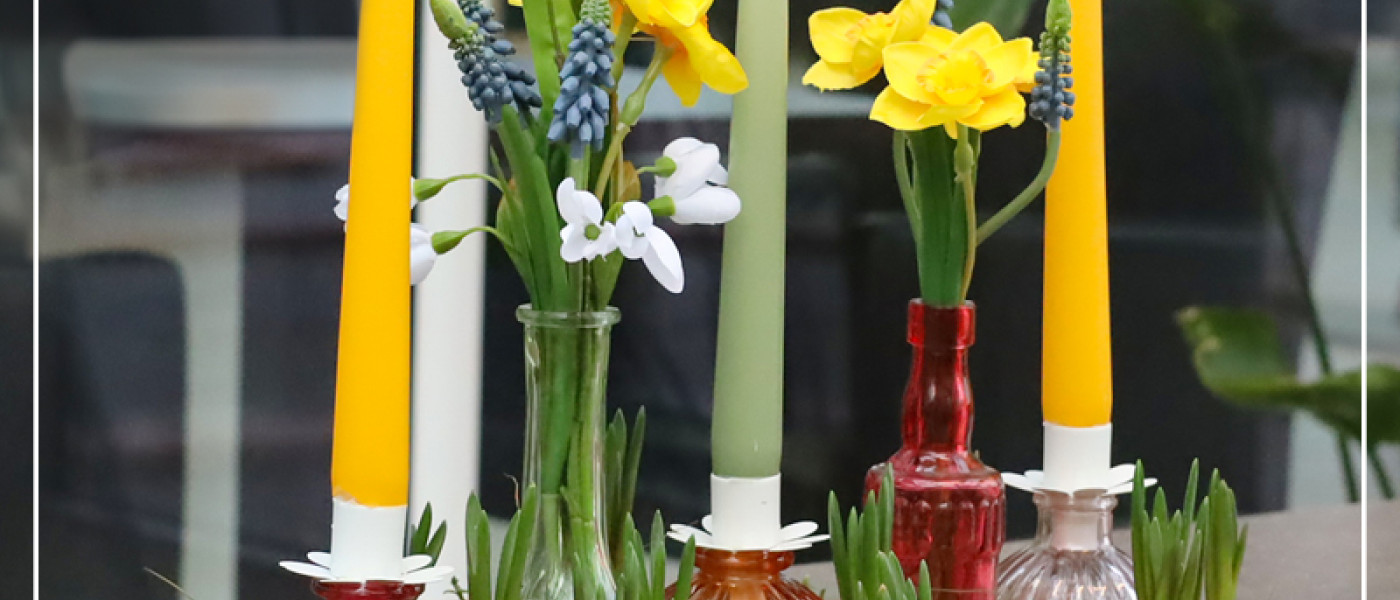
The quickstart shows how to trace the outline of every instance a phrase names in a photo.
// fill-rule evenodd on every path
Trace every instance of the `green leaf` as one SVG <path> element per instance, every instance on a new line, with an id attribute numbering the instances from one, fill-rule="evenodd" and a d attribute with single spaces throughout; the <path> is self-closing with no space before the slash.
<path id="1" fill-rule="evenodd" d="M 427 503 L 414 530 L 409 543 L 409 554 L 421 554 L 426 548 L 428 543 L 432 522 L 432 508 L 431 503 Z"/>
<path id="2" fill-rule="evenodd" d="M 1006 40 L 1016 37 L 1022 29 L 1029 16 L 1031 0 L 978 0 L 970 1 L 956 2 L 949 13 L 955 29 L 961 31 L 979 22 L 989 22 Z"/>
<path id="3" fill-rule="evenodd" d="M 654 513 L 652 524 L 650 546 L 652 567 L 651 574 L 652 585 L 651 594 L 651 600 L 665 600 L 666 575 L 665 526 L 660 510 Z"/>
<path id="4" fill-rule="evenodd" d="M 692 536 L 687 541 L 683 550 L 680 562 L 675 594 L 673 600 L 689 600 L 692 591 L 696 546 L 695 540 Z"/>
<path id="5" fill-rule="evenodd" d="M 1311 383 L 1301 383 L 1285 359 L 1275 323 L 1266 313 L 1251 309 L 1191 307 L 1177 313 L 1178 325 L 1192 349 L 1194 366 L 1203 385 L 1218 397 L 1244 408 L 1307 411 L 1335 430 L 1353 439 L 1360 438 L 1362 406 L 1361 373 L 1357 371 L 1335 374 Z M 1368 368 L 1368 391 L 1371 412 L 1369 436 L 1376 442 L 1400 442 L 1400 370 L 1388 366 L 1373 365 Z"/>

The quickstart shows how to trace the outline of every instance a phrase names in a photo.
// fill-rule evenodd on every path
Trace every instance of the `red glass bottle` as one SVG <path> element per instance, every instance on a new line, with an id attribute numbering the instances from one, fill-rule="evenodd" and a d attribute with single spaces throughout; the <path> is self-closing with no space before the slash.
<path id="1" fill-rule="evenodd" d="M 737 552 L 716 549 L 696 548 L 695 570 L 690 600 L 823 600 L 820 596 L 803 584 L 785 577 L 781 574 L 794 563 L 794 552 L 741 551 Z M 674 582 L 666 590 L 666 600 L 674 599 L 676 590 Z"/>
<path id="2" fill-rule="evenodd" d="M 409 584 L 393 581 L 335 582 L 315 581 L 312 585 L 313 592 L 326 600 L 417 600 L 426 588 L 423 584 Z"/>
<path id="3" fill-rule="evenodd" d="M 910 375 L 904 396 L 901 448 L 886 462 L 872 467 L 866 476 L 866 489 L 878 492 L 887 465 L 893 468 L 895 493 L 892 546 L 907 576 L 917 576 L 920 562 L 928 561 L 935 599 L 994 600 L 997 565 L 1005 534 L 1005 493 L 1000 473 L 982 463 L 969 449 L 974 407 L 966 356 L 975 339 L 975 307 L 970 303 L 958 308 L 930 307 L 916 299 L 909 304 L 908 340 L 914 350 Z"/>

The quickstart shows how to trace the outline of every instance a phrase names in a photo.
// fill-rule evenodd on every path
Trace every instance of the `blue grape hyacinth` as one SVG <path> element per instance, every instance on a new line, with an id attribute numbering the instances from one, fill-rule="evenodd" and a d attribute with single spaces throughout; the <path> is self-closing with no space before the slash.
<path id="1" fill-rule="evenodd" d="M 953 29 L 953 25 L 950 17 L 949 12 L 954 6 L 954 0 L 937 0 L 937 4 L 932 19 L 933 24 L 946 29 Z"/>
<path id="2" fill-rule="evenodd" d="M 1035 76 L 1036 85 L 1032 92 L 1029 107 L 1029 116 L 1043 122 L 1049 130 L 1058 130 L 1062 120 L 1070 120 L 1074 115 L 1075 94 L 1069 89 L 1073 87 L 1072 69 L 1070 51 L 1070 22 L 1066 13 L 1061 12 L 1049 21 L 1041 39 L 1041 58 L 1038 64 L 1040 69 Z"/>
<path id="3" fill-rule="evenodd" d="M 505 29 L 504 25 L 494 19 L 494 11 L 479 0 L 458 0 L 458 7 L 475 29 L 452 41 L 454 56 L 463 75 L 462 81 L 474 106 L 487 114 L 488 120 L 494 124 L 502 121 L 502 108 L 515 103 L 522 112 L 542 106 L 542 99 L 535 88 L 536 80 L 534 76 L 518 65 L 506 59 L 517 51 L 509 41 L 496 36 Z"/>
<path id="4" fill-rule="evenodd" d="M 547 137 L 554 142 L 569 141 L 572 156 L 579 158 L 588 145 L 601 151 L 605 141 L 611 108 L 611 100 L 607 90 L 613 87 L 612 69 L 614 60 L 612 52 L 615 36 L 609 28 L 607 20 L 586 16 L 572 29 L 573 37 L 568 46 L 569 53 L 560 71 L 561 83 L 560 93 L 554 105 L 554 113 Z"/>

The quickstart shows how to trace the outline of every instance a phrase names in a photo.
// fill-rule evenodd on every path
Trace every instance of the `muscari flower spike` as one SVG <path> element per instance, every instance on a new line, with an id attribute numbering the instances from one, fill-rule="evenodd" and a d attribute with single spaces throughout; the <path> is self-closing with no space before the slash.
<path id="1" fill-rule="evenodd" d="M 615 85 L 612 77 L 614 33 L 609 29 L 612 18 L 610 3 L 606 0 L 586 0 L 582 8 L 580 21 L 572 29 L 573 38 L 568 46 L 568 55 L 560 71 L 561 83 L 560 93 L 554 105 L 554 114 L 548 133 L 548 139 L 555 142 L 569 141 L 574 158 L 581 157 L 585 147 L 590 145 L 596 150 L 602 150 L 612 104 L 607 90 Z"/>
<path id="2" fill-rule="evenodd" d="M 937 4 L 932 19 L 933 24 L 946 29 L 953 29 L 953 25 L 950 17 L 949 12 L 954 6 L 954 0 L 937 0 Z"/>
<path id="3" fill-rule="evenodd" d="M 1067 2 L 1063 0 L 1057 0 L 1050 3 L 1046 28 L 1041 37 L 1041 58 L 1038 64 L 1040 69 L 1035 76 L 1036 85 L 1032 92 L 1029 113 L 1032 118 L 1042 121 L 1048 129 L 1057 130 L 1062 120 L 1071 120 L 1074 114 L 1075 94 L 1069 90 L 1073 85 L 1070 51 L 1070 29 L 1071 23 Z"/>
<path id="4" fill-rule="evenodd" d="M 451 41 L 458 67 L 463 73 L 462 82 L 468 89 L 468 93 L 474 106 L 485 113 L 491 123 L 499 123 L 502 118 L 501 109 L 513 103 L 518 105 L 523 112 L 542 106 L 542 99 L 534 87 L 536 80 L 534 76 L 515 63 L 503 58 L 515 54 L 515 48 L 509 41 L 496 36 L 505 29 L 504 25 L 493 19 L 494 11 L 482 4 L 481 0 L 458 0 L 458 6 L 474 28 Z"/>

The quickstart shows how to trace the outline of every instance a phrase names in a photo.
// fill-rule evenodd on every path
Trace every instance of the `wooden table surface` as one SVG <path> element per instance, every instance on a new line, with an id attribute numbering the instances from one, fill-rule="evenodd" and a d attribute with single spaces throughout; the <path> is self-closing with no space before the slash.
<path id="1" fill-rule="evenodd" d="M 1361 509 L 1356 505 L 1335 506 L 1249 516 L 1241 519 L 1250 525 L 1249 540 L 1241 578 L 1239 600 L 1345 600 L 1361 598 Z M 1400 502 L 1372 503 L 1369 515 L 1369 600 L 1400 599 Z M 806 579 L 815 590 L 827 589 L 829 598 L 837 588 L 830 563 L 810 563 L 793 567 L 788 574 L 798 580 Z M 1131 536 L 1126 530 L 1115 532 L 1115 541 L 1125 550 L 1131 550 Z M 1008 543 L 1008 553 L 1027 542 Z"/>

